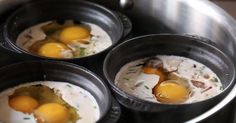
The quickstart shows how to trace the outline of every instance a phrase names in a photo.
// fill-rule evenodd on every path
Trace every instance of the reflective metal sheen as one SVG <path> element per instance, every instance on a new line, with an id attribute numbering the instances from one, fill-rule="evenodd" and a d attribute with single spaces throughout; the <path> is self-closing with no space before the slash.
<path id="1" fill-rule="evenodd" d="M 223 51 L 229 55 L 234 58 L 236 56 L 235 52 L 236 28 L 236 23 L 234 19 L 216 5 L 208 1 L 204 0 L 134 0 L 134 6 L 131 10 L 127 12 L 135 22 L 134 26 L 139 26 L 139 28 L 143 30 L 144 33 L 148 32 L 149 33 L 175 33 L 182 34 L 195 35 L 203 37 L 208 39 L 212 41 Z"/>
<path id="2" fill-rule="evenodd" d="M 133 7 L 134 3 L 134 1 L 132 0 L 120 0 L 120 6 L 124 9 L 131 9 Z"/>
<path id="3" fill-rule="evenodd" d="M 180 34 L 193 35 L 203 39 L 203 40 L 208 42 L 214 44 L 224 52 L 230 56 L 236 64 L 236 23 L 234 19 L 224 11 L 216 5 L 208 1 L 204 0 L 135 0 L 131 1 L 127 0 L 90 0 L 107 6 L 113 9 L 119 9 L 124 12 L 130 17 L 133 22 L 134 31 L 137 31 L 139 35 L 145 34 L 156 33 L 173 33 Z M 204 119 L 210 116 L 219 110 L 232 100 L 233 100 L 236 94 L 236 85 L 227 97 L 223 100 L 217 105 L 203 114 L 187 122 L 189 123 L 202 121 Z M 11 8 L 18 5 L 30 0 L 0 0 L 0 16 Z M 122 10 L 122 8 L 129 8 L 129 10 Z M 119 2 L 122 5 L 119 8 Z"/>

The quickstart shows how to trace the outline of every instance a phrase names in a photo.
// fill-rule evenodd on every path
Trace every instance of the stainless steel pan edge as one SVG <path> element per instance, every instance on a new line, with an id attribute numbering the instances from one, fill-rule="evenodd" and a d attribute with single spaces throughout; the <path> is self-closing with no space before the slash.
<path id="1" fill-rule="evenodd" d="M 132 19 L 138 20 L 137 24 L 142 24 L 142 26 L 149 27 L 151 32 L 169 32 L 166 30 L 160 30 L 158 25 L 153 24 L 155 25 L 149 26 L 157 21 L 159 21 L 172 30 L 176 33 L 194 35 L 198 35 L 209 39 L 215 42 L 221 48 L 223 52 L 225 52 L 233 59 L 235 64 L 236 62 L 236 23 L 234 19 L 224 11 L 217 6 L 210 2 L 205 0 L 152 0 L 134 0 L 134 8 L 128 11 L 126 11 L 129 15 L 133 17 Z M 227 97 L 226 97 L 217 105 L 213 108 L 201 115 L 189 121 L 186 121 L 187 123 L 198 122 L 213 114 L 218 111 L 228 103 L 234 99 L 236 95 L 236 85 L 232 90 Z M 0 0 L 0 16 L 13 7 L 31 0 Z M 172 13 L 180 15 L 179 17 L 173 16 L 168 13 Z M 114 5 L 113 1 L 105 1 L 111 4 L 109 5 Z M 105 0 L 90 0 L 95 2 L 99 1 L 103 1 Z M 192 26 L 193 22 L 197 22 L 197 25 Z"/>
<path id="2" fill-rule="evenodd" d="M 125 10 L 130 17 L 133 22 L 135 26 L 140 26 L 144 32 L 153 33 L 169 33 L 172 31 L 171 33 L 182 34 L 196 35 L 204 37 L 216 43 L 220 49 L 229 55 L 234 58 L 236 57 L 235 51 L 236 31 L 236 23 L 234 19 L 223 10 L 213 3 L 206 0 L 150 0 L 146 1 L 142 0 L 133 0 L 134 4 L 133 8 L 129 10 Z M 166 27 L 160 26 L 160 24 Z"/>

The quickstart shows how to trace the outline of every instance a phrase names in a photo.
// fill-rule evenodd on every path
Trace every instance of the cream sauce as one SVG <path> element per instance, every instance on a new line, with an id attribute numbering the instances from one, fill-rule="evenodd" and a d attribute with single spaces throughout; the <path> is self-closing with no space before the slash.
<path id="1" fill-rule="evenodd" d="M 208 99 L 215 96 L 220 93 L 222 92 L 223 88 L 219 78 L 218 77 L 211 69 L 204 65 L 198 62 L 188 58 L 176 56 L 158 55 L 157 56 L 158 58 L 162 60 L 164 69 L 168 71 L 174 71 L 173 74 L 177 75 L 182 78 L 187 79 L 188 83 L 187 84 L 190 91 L 191 91 L 190 96 L 184 103 L 189 103 L 196 102 Z M 152 90 L 159 80 L 159 76 L 154 74 L 146 74 L 142 72 L 142 68 L 144 63 L 148 58 L 143 58 L 145 59 L 140 59 L 129 63 L 123 66 L 120 70 L 116 76 L 115 80 L 115 84 L 121 89 L 129 94 L 142 99 L 154 102 L 158 102 L 155 97 L 152 93 Z M 204 88 L 196 87 L 196 85 L 194 85 L 196 81 L 204 83 Z"/>
<path id="2" fill-rule="evenodd" d="M 8 89 L 0 93 L 0 108 L 1 106 L 0 115 L 0 123 L 36 123 L 35 119 L 33 115 L 34 114 L 25 114 L 21 112 L 13 110 L 8 104 L 8 97 L 14 93 L 15 89 L 32 85 L 36 85 L 39 84 L 47 86 L 55 90 L 61 94 L 64 101 L 65 101 L 72 106 L 78 110 L 78 115 L 79 113 L 80 119 L 75 123 L 94 123 L 99 119 L 100 115 L 100 110 L 98 105 L 94 97 L 87 91 L 82 88 L 72 84 L 63 82 L 55 82 L 51 81 L 43 82 L 38 81 L 38 82 L 29 83 L 20 85 L 16 87 Z"/>

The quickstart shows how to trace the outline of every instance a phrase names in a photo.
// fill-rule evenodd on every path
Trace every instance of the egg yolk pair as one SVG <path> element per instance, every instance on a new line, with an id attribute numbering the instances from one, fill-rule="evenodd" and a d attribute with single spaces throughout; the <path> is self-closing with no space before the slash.
<path id="1" fill-rule="evenodd" d="M 53 40 L 51 41 L 49 41 L 41 45 L 38 49 L 38 55 L 53 58 L 65 58 L 65 54 L 61 53 L 66 50 L 72 50 L 67 47 L 67 44 L 71 44 L 78 41 L 81 42 L 88 42 L 90 37 L 90 31 L 84 27 L 80 26 L 71 26 L 63 29 L 59 35 L 59 39 L 61 42 Z"/>
<path id="2" fill-rule="evenodd" d="M 9 102 L 10 107 L 11 107 L 17 111 L 19 111 L 25 113 L 33 113 L 36 119 L 37 119 L 37 123 L 66 123 L 66 120 L 67 122 L 69 118 L 69 114 L 67 108 L 60 104 L 56 103 L 50 103 L 44 104 L 39 106 L 38 102 L 34 98 L 27 96 L 17 96 L 10 99 Z"/>
<path id="3" fill-rule="evenodd" d="M 158 69 L 150 67 L 144 67 L 143 70 L 144 73 L 149 74 L 154 74 L 159 76 L 159 80 L 157 85 L 153 88 L 153 93 L 158 101 L 165 103 L 181 103 L 187 100 L 189 95 L 189 90 L 183 85 L 179 83 L 181 82 L 176 82 L 179 80 L 169 80 L 165 81 L 166 77 L 167 78 L 165 74 L 162 69 Z"/>

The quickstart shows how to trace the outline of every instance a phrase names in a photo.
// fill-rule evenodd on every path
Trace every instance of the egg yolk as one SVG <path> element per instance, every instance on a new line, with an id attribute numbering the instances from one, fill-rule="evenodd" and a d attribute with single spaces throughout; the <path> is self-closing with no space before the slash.
<path id="1" fill-rule="evenodd" d="M 68 47 L 62 43 L 56 42 L 48 42 L 50 43 L 46 43 L 41 46 L 38 51 L 38 54 L 42 56 L 54 58 L 63 58 L 62 51 L 70 49 Z"/>
<path id="2" fill-rule="evenodd" d="M 147 74 L 155 74 L 159 76 L 159 82 L 161 82 L 165 80 L 165 74 L 160 70 L 155 68 L 149 67 L 144 67 L 143 70 L 144 73 Z"/>
<path id="3" fill-rule="evenodd" d="M 159 101 L 165 103 L 181 103 L 187 100 L 189 96 L 189 90 L 184 86 L 176 82 L 174 81 L 176 80 L 168 80 L 156 85 L 153 89 L 153 93 L 157 99 Z"/>
<path id="4" fill-rule="evenodd" d="M 89 37 L 90 37 L 90 31 L 84 27 L 80 26 L 70 26 L 72 27 L 68 27 L 64 29 L 63 29 L 59 36 L 60 40 L 65 43 L 68 44 L 69 44 L 76 41 L 85 42 L 87 42 Z"/>
<path id="5" fill-rule="evenodd" d="M 67 122 L 69 118 L 69 114 L 67 108 L 60 104 L 56 103 L 47 103 L 49 104 L 44 104 L 39 107 L 39 108 L 35 110 L 34 114 L 36 118 L 38 123 L 65 123 Z"/>
<path id="6" fill-rule="evenodd" d="M 9 103 L 10 107 L 11 107 L 17 111 L 19 111 L 25 113 L 31 113 L 37 108 L 39 104 L 38 103 L 34 98 L 27 96 L 17 96 L 9 99 Z"/>

